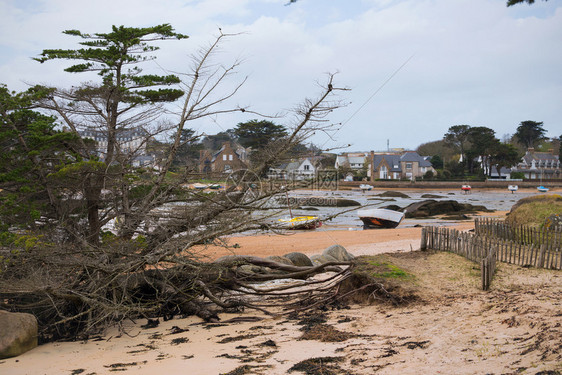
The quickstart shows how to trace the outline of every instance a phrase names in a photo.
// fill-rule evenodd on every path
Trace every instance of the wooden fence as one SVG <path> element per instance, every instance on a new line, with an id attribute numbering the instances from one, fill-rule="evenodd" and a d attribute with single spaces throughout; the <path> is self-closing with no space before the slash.
<path id="1" fill-rule="evenodd" d="M 481 265 L 482 279 L 482 288 L 487 291 L 494 273 L 497 261 L 528 267 L 528 266 L 558 270 L 562 269 L 562 251 L 558 248 L 553 250 L 551 246 L 530 244 L 529 245 L 505 240 L 498 237 L 461 232 L 455 229 L 434 227 L 424 227 L 422 231 L 421 246 L 422 250 L 430 249 L 442 251 L 449 251 L 460 255 Z"/>
<path id="2" fill-rule="evenodd" d="M 538 247 L 545 245 L 548 251 L 556 251 L 562 248 L 562 227 L 542 228 L 535 228 L 521 225 L 515 226 L 508 223 L 501 219 L 483 218 L 475 218 L 475 235 L 492 237 L 517 243 Z"/>

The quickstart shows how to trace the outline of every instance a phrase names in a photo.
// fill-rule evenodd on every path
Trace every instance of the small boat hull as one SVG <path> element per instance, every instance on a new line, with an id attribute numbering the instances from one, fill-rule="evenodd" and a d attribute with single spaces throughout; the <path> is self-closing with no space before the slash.
<path id="1" fill-rule="evenodd" d="M 465 193 L 469 193 L 471 190 L 471 186 L 469 185 L 462 185 L 461 187 L 461 191 Z"/>
<path id="2" fill-rule="evenodd" d="M 509 185 L 508 188 L 508 190 L 512 192 L 512 193 L 518 190 L 518 186 L 516 185 Z"/>
<path id="3" fill-rule="evenodd" d="M 299 216 L 299 217 L 280 219 L 278 220 L 281 226 L 291 230 L 307 230 L 319 228 L 322 224 L 321 220 L 315 216 Z"/>
<path id="4" fill-rule="evenodd" d="M 357 212 L 360 219 L 364 225 L 364 229 L 385 228 L 396 228 L 400 223 L 404 217 L 404 213 L 397 211 L 390 210 L 386 209 L 370 209 L 366 210 L 360 210 Z"/>
<path id="5" fill-rule="evenodd" d="M 536 189 L 540 192 L 548 192 L 549 190 L 550 189 L 543 186 L 540 186 Z"/>

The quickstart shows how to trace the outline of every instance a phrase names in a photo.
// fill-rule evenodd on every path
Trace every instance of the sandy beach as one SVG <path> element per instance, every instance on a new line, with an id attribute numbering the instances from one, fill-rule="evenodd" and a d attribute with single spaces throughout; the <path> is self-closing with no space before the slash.
<path id="1" fill-rule="evenodd" d="M 281 255 L 293 251 L 315 254 L 336 243 L 343 245 L 354 255 L 381 254 L 416 277 L 411 286 L 418 297 L 416 301 L 397 308 L 387 304 L 362 304 L 329 311 L 316 311 L 313 318 L 321 320 L 324 333 L 314 338 L 303 336 L 303 317 L 271 316 L 251 311 L 240 314 L 220 314 L 220 324 L 207 324 L 195 317 L 163 321 L 155 328 L 143 329 L 144 319 L 120 328 L 112 328 L 101 337 L 84 342 L 61 342 L 45 344 L 16 358 L 0 360 L 0 375 L 43 374 L 107 374 L 117 372 L 136 374 L 172 373 L 207 374 L 399 374 L 554 374 L 562 371 L 562 276 L 559 271 L 529 269 L 501 263 L 489 292 L 479 290 L 479 272 L 473 263 L 453 254 L 414 251 L 419 249 L 421 229 L 412 227 L 387 230 L 298 232 L 287 235 L 265 235 L 232 237 L 228 239 L 230 250 L 202 246 L 197 250 L 212 258 L 232 253 L 264 256 Z M 458 223 L 457 229 L 468 230 L 474 226 L 472 220 Z"/>

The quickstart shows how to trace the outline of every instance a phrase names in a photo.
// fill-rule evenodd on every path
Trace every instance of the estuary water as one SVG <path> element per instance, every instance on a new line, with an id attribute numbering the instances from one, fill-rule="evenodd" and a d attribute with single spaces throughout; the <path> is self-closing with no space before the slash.
<path id="1" fill-rule="evenodd" d="M 289 193 L 289 202 L 293 198 L 314 197 L 318 199 L 351 199 L 359 202 L 362 206 L 350 207 L 329 207 L 317 206 L 291 207 L 292 216 L 317 216 L 323 219 L 338 214 L 335 218 L 324 222 L 323 229 L 344 230 L 362 230 L 362 224 L 357 215 L 356 210 L 363 207 L 380 208 L 390 205 L 396 205 L 403 208 L 410 204 L 428 199 L 443 200 L 454 200 L 461 203 L 484 206 L 488 209 L 496 211 L 509 211 L 514 204 L 520 199 L 539 194 L 538 192 L 532 190 L 512 192 L 505 190 L 480 190 L 474 189 L 468 194 L 454 190 L 403 190 L 399 191 L 409 197 L 396 197 L 380 197 L 384 190 L 378 189 L 364 192 L 360 191 L 323 191 L 297 190 Z M 440 219 L 430 218 L 432 219 L 404 219 L 399 227 L 409 227 L 439 223 L 441 225 L 451 225 L 459 221 Z M 279 216 L 289 216 L 288 208 Z M 424 197 L 430 195 L 432 197 Z"/>

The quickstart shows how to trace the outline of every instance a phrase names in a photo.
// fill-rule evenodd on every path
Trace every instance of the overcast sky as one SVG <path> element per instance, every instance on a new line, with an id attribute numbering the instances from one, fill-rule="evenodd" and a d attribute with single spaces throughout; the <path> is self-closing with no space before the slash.
<path id="1" fill-rule="evenodd" d="M 244 60 L 239 77 L 248 76 L 247 82 L 233 103 L 266 113 L 275 113 L 291 109 L 305 98 L 314 97 L 320 92 L 317 83 L 326 81 L 326 72 L 337 72 L 336 85 L 352 89 L 340 97 L 352 104 L 335 112 L 330 120 L 344 124 L 333 140 L 319 134 L 311 141 L 325 147 L 352 144 L 347 150 L 385 150 L 387 146 L 414 149 L 420 144 L 440 139 L 450 126 L 461 124 L 492 127 L 501 140 L 505 134 L 513 134 L 522 120 L 543 121 L 550 138 L 562 135 L 562 0 L 539 1 L 530 7 L 526 4 L 507 8 L 503 0 L 302 0 L 287 6 L 285 0 L 0 0 L 0 82 L 17 91 L 26 89 L 27 84 L 43 83 L 65 86 L 78 83 L 83 77 L 62 72 L 69 62 L 53 61 L 42 64 L 32 61 L 45 48 L 75 48 L 80 39 L 60 33 L 69 28 L 88 33 L 109 32 L 112 25 L 143 27 L 169 23 L 179 32 L 190 36 L 188 40 L 160 42 L 158 65 L 171 70 L 188 71 L 190 54 L 211 41 L 220 27 L 224 33 L 243 33 L 225 44 L 219 59 L 226 63 L 238 57 Z M 190 125 L 199 131 L 214 134 L 256 117 L 228 116 Z M 159 69 L 153 62 L 144 70 Z M 288 120 L 280 119 L 275 122 L 285 125 Z"/>

